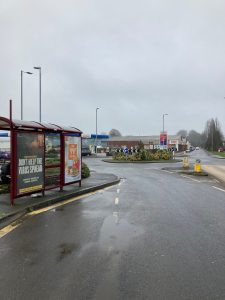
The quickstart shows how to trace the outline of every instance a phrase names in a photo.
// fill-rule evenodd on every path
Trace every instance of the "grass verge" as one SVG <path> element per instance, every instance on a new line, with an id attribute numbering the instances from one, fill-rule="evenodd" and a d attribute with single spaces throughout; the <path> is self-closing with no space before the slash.
<path id="1" fill-rule="evenodd" d="M 214 150 L 213 154 L 221 157 L 225 158 L 225 152 L 215 152 Z"/>

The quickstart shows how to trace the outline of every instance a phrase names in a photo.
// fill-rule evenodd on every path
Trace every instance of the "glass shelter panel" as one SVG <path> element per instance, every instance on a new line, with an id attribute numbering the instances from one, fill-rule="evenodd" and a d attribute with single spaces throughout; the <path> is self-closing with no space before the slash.
<path id="1" fill-rule="evenodd" d="M 47 133 L 45 136 L 45 186 L 48 188 L 61 185 L 60 184 L 60 177 L 61 173 L 60 169 L 61 157 L 61 143 L 60 134 L 58 133 Z"/>

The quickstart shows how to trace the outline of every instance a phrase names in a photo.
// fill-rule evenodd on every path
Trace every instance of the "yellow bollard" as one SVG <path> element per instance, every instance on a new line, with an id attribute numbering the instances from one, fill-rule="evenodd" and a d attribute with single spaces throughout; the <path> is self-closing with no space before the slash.
<path id="1" fill-rule="evenodd" d="M 194 171 L 198 173 L 201 172 L 201 161 L 197 159 L 195 164 L 194 167 Z"/>
<path id="2" fill-rule="evenodd" d="M 189 161 L 188 157 L 184 157 L 183 162 L 183 168 L 189 168 Z"/>

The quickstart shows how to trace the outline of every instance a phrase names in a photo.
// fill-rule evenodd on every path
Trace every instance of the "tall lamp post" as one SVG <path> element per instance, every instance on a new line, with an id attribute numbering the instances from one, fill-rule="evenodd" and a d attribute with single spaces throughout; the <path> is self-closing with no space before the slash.
<path id="1" fill-rule="evenodd" d="M 39 70 L 39 122 L 41 123 L 42 120 L 41 115 L 41 67 L 35 67 L 33 68 Z"/>
<path id="2" fill-rule="evenodd" d="M 97 113 L 100 108 L 98 106 L 96 109 L 96 132 L 95 143 L 96 151 L 95 151 L 97 155 L 97 133 L 98 131 L 97 128 L 98 130 L 97 125 L 98 125 L 97 122 Z"/>
<path id="3" fill-rule="evenodd" d="M 21 70 L 21 120 L 23 120 L 23 74 L 26 73 L 24 74 L 29 74 L 30 75 L 34 73 L 28 72 Z"/>
<path id="4" fill-rule="evenodd" d="M 163 114 L 163 134 L 164 132 L 164 127 L 165 119 L 164 121 L 165 116 L 169 115 L 166 113 L 167 114 Z"/>

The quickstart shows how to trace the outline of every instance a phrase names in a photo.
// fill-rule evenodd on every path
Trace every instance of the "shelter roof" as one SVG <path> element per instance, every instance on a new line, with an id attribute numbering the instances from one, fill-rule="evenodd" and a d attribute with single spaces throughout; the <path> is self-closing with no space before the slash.
<path id="1" fill-rule="evenodd" d="M 10 130 L 11 128 L 11 124 L 13 129 L 27 130 L 31 130 L 48 131 L 58 132 L 71 133 L 82 133 L 80 130 L 74 127 L 70 127 L 62 126 L 54 124 L 48 123 L 41 123 L 33 121 L 15 120 L 14 118 L 11 123 L 10 119 L 5 118 L 0 116 L 0 129 L 6 130 Z"/>

